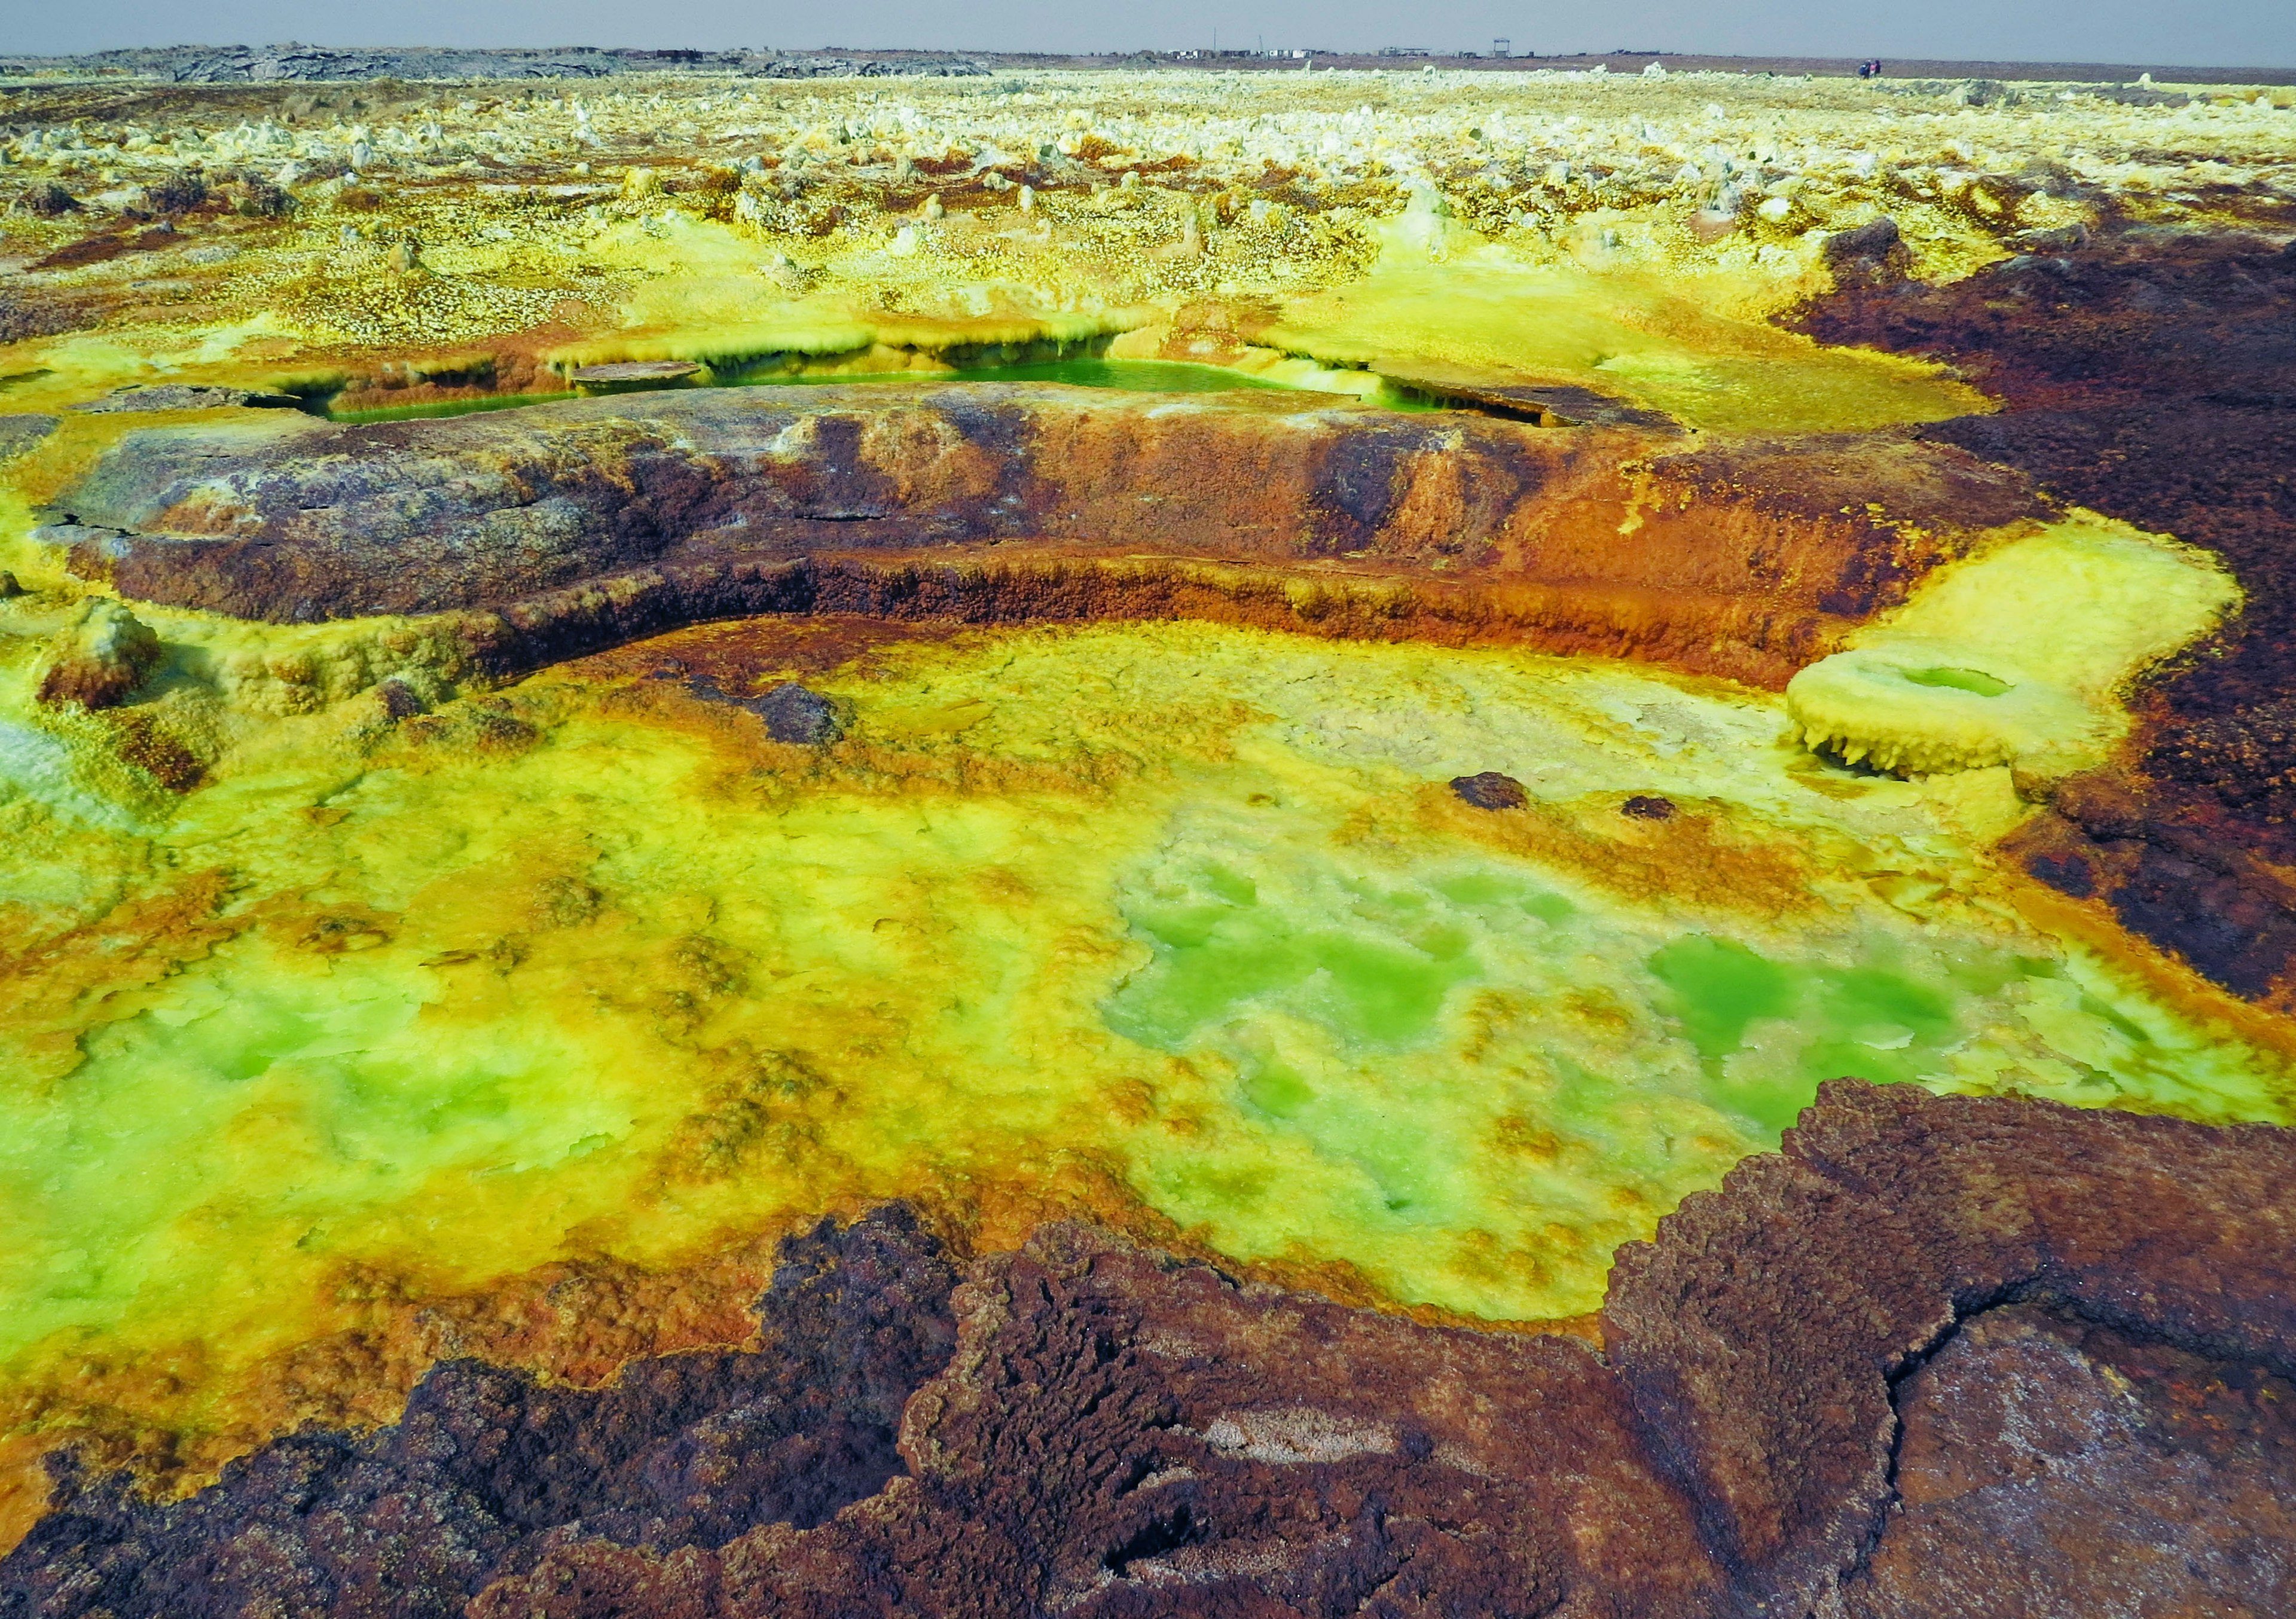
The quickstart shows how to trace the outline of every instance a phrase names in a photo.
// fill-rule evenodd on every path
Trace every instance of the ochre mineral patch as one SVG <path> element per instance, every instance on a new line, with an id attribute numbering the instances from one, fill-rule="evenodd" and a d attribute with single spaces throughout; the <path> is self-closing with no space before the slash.
<path id="1" fill-rule="evenodd" d="M 129 696 L 160 662 L 161 648 L 154 633 L 118 601 L 94 597 L 86 602 L 71 625 L 54 638 L 36 690 L 41 702 L 70 703 L 92 709 L 113 707 Z"/>

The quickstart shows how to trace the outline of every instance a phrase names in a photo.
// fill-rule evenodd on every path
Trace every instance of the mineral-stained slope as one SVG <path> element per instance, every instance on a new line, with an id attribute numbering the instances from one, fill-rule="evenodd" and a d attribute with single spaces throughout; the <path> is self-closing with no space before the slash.
<path id="1" fill-rule="evenodd" d="M 492 609 L 463 632 L 498 666 L 521 668 L 698 619 L 764 611 L 855 610 L 903 617 L 947 612 L 980 620 L 1163 616 L 1189 610 L 1187 560 L 1250 566 L 1320 580 L 1344 620 L 1350 594 L 1373 594 L 1390 634 L 1440 624 L 1659 657 L 1771 683 L 1984 533 L 2046 511 L 2021 479 L 1956 450 L 1884 435 L 1693 444 L 1662 429 L 1542 428 L 1461 412 L 1408 414 L 1365 409 L 1331 396 L 1233 391 L 1175 399 L 1046 385 L 888 386 L 677 390 L 433 421 L 333 425 L 284 413 L 249 413 L 245 423 L 136 432 L 55 497 L 36 540 L 71 573 L 135 599 L 273 622 Z M 1249 616 L 1231 597 L 1197 584 L 1206 616 Z"/>
<path id="2" fill-rule="evenodd" d="M 222 1484 L 172 1509 L 153 1509 L 127 1492 L 122 1476 L 83 1480 L 67 1463 L 62 1487 L 75 1503 L 50 1517 L 0 1594 L 0 1610 L 12 1614 L 313 1612 L 447 1615 L 499 1572 L 532 1565 L 562 1526 L 575 1524 L 636 1545 L 718 1547 L 761 1522 L 809 1528 L 878 1490 L 902 1468 L 893 1444 L 903 1402 L 947 1362 L 953 1340 L 947 1301 L 956 1274 L 938 1245 L 898 1208 L 848 1227 L 786 1241 L 752 1348 L 641 1360 L 604 1390 L 537 1386 L 530 1377 L 469 1360 L 447 1362 L 427 1378 L 399 1423 L 365 1437 L 310 1428 L 235 1465 Z"/>
<path id="3" fill-rule="evenodd" d="M 363 1438 L 308 1430 L 232 1466 L 220 1484 L 168 1507 L 64 1468 L 55 1509 L 0 1569 L 0 1612 L 26 1615 L 280 1613 L 515 1615 L 1838 1615 L 1854 1618 L 2284 1613 L 2296 1595 L 2296 1447 L 2287 1408 L 2296 1361 L 2296 1219 L 2286 1134 L 1842 1083 L 1832 1084 L 1777 1156 L 1753 1158 L 1623 1254 L 1603 1317 L 1603 1353 L 1570 1337 L 1497 1337 L 1426 1326 L 1234 1280 L 1077 1225 L 1046 1226 L 1023 1249 L 975 1260 L 956 1288 L 941 1246 L 898 1209 L 789 1242 L 752 1349 L 636 1362 L 607 1390 L 551 1388 L 468 1361 L 433 1371 L 399 1424 Z"/>

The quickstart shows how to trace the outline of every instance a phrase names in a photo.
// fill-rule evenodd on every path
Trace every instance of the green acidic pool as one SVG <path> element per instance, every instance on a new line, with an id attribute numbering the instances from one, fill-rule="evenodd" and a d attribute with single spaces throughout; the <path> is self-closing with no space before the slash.
<path id="1" fill-rule="evenodd" d="M 867 373 L 808 373 L 734 374 L 717 380 L 664 382 L 657 388 L 617 387 L 616 395 L 693 386 L 759 387 L 854 385 L 946 385 L 977 382 L 1050 382 L 1140 393 L 1194 394 L 1245 389 L 1286 391 L 1286 386 L 1225 367 L 1168 361 L 1115 360 L 1086 357 L 935 373 L 904 371 Z M 321 413 L 332 421 L 360 423 L 444 418 L 513 408 L 586 396 L 567 392 L 500 396 L 368 410 Z"/>

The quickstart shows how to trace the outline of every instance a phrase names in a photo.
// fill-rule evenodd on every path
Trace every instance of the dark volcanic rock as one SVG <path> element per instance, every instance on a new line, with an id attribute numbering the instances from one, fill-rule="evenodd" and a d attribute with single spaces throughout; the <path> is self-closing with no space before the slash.
<path id="1" fill-rule="evenodd" d="M 50 180 L 33 184 L 25 191 L 20 200 L 20 205 L 28 212 L 37 217 L 54 218 L 79 209 L 80 205 L 66 188 L 55 181 Z"/>
<path id="2" fill-rule="evenodd" d="M 53 432 L 59 419 L 45 413 L 22 413 L 0 415 L 0 459 L 7 458 L 36 446 Z"/>
<path id="3" fill-rule="evenodd" d="M 808 1527 L 881 1489 L 899 1468 L 894 1431 L 909 1393 L 946 1362 L 954 1339 L 946 1301 L 955 1275 L 938 1245 L 898 1209 L 789 1241 L 761 1313 L 764 1341 L 757 1351 L 677 1355 L 636 1363 L 604 1390 L 537 1386 L 529 1375 L 465 1361 L 442 1364 L 416 1388 L 402 1422 L 366 1437 L 307 1430 L 231 1466 L 221 1483 L 177 1505 L 154 1506 L 134 1494 L 122 1477 L 87 1478 L 65 1463 L 53 1510 L 0 1568 L 0 1615 L 106 1615 L 122 1619 L 271 1614 L 450 1616 L 498 1572 L 528 1566 L 566 1534 L 601 1535 L 656 1551 L 721 1545 L 761 1522 Z"/>
<path id="4" fill-rule="evenodd" d="M 1461 404 L 1547 426 L 1628 426 L 1677 432 L 1680 425 L 1663 413 L 1579 386 L 1524 382 L 1503 373 L 1486 373 L 1466 366 L 1419 360 L 1406 362 L 1381 359 L 1372 366 L 1377 374 L 1405 388 L 1443 401 Z"/>
<path id="5" fill-rule="evenodd" d="M 97 413 L 193 410 L 234 407 L 292 410 L 300 403 L 291 396 L 221 387 L 165 384 L 124 388 L 100 399 L 73 407 L 78 411 Z"/>
<path id="6" fill-rule="evenodd" d="M 209 198 L 209 189 L 201 174 L 194 169 L 176 171 L 143 188 L 144 206 L 152 213 L 163 216 L 181 214 L 196 208 Z"/>
<path id="7" fill-rule="evenodd" d="M 2036 878 L 2070 897 L 2102 899 L 2124 927 L 2180 957 L 2217 983 L 2243 996 L 2264 999 L 2284 985 L 2296 953 L 2296 887 L 2279 862 L 2214 828 L 2185 804 L 2129 772 L 2100 771 L 2058 783 L 2050 808 L 2017 830 L 2002 846 Z"/>
<path id="8" fill-rule="evenodd" d="M 1721 1193 L 1693 1197 L 1662 1225 L 1657 1244 L 1622 1250 L 1604 1310 L 1605 1343 L 1653 1438 L 1698 1497 L 1707 1536 L 1752 1596 L 1781 1605 L 1804 1602 L 1864 1563 L 1894 1503 L 1895 1385 L 1985 1312 L 2017 1303 L 2051 1304 L 2070 1319 L 2282 1375 L 2296 1364 L 2296 1184 L 2287 1174 L 2291 1133 L 2256 1125 L 2227 1129 L 2006 1100 L 1932 1099 L 1912 1088 L 1835 1081 L 1778 1155 L 1751 1159 L 1731 1173 Z M 1963 1555 L 2015 1561 L 2015 1543 L 1970 1541 Z M 2203 1506 L 2196 1497 L 2153 1516 L 2160 1534 Z M 2070 1599 L 2027 1609 L 2036 1618 L 2094 1613 Z M 2255 1510 L 2234 1491 L 2208 1506 L 2235 1521 Z M 1950 1592 L 1907 1612 L 1957 1615 Z M 2186 1589 L 2196 1612 L 2212 1594 L 2198 1573 Z"/>
<path id="9" fill-rule="evenodd" d="M 1631 818 L 1653 821 L 1669 820 L 1678 812 L 1672 801 L 1661 796 L 1649 795 L 1633 795 L 1621 803 L 1621 814 Z"/>
<path id="10" fill-rule="evenodd" d="M 1978 1316 L 1896 1387 L 1898 1504 L 1843 1605 L 1853 1619 L 1914 1619 L 1946 1609 L 1968 1619 L 2020 1619 L 2044 1614 L 2168 1615 L 2200 1612 L 2259 1615 L 2296 1613 L 2296 1385 L 2258 1366 L 2150 1343 L 2058 1311 L 2010 1304 Z"/>
<path id="11" fill-rule="evenodd" d="M 1822 246 L 1823 256 L 1838 285 L 1844 288 L 1888 286 L 1906 280 L 1913 262 L 1894 219 L 1884 216 L 1860 226 L 1829 235 Z"/>
<path id="12" fill-rule="evenodd" d="M 1495 811 L 1521 808 L 1528 803 L 1528 796 L 1521 782 L 1501 773 L 1488 771 L 1453 779 L 1449 784 L 1453 792 L 1463 801 L 1476 808 Z"/>
<path id="13" fill-rule="evenodd" d="M 1577 1596 L 1582 1611 L 1688 1615 L 1703 1612 L 1720 1583 L 1682 1500 L 1643 1456 L 1621 1392 L 1580 1341 L 1437 1329 L 1230 1280 L 1078 1227 L 1045 1228 L 1021 1252 L 985 1260 L 956 1296 L 961 1344 L 950 1371 L 912 1401 L 901 1434 L 911 1476 L 880 1498 L 808 1534 L 767 1527 L 710 1556 L 675 1559 L 597 1538 L 571 1542 L 474 1603 L 475 1615 L 770 1614 L 790 1619 L 1073 1613 L 1080 1615 L 1546 1614 Z"/>
<path id="14" fill-rule="evenodd" d="M 825 745 L 839 739 L 846 727 L 836 706 L 828 699 L 796 683 L 782 683 L 750 705 L 765 719 L 768 733 L 777 741 L 813 746 Z"/>
<path id="15" fill-rule="evenodd" d="M 424 706 L 419 695 L 402 679 L 392 677 L 379 683 L 374 690 L 374 697 L 384 719 L 393 723 L 411 717 L 423 711 Z"/>
<path id="16" fill-rule="evenodd" d="M 56 1508 L 0 1568 L 0 1615 L 454 1613 L 498 1619 L 1076 1615 L 1561 1615 L 1624 1619 L 1831 1613 L 1845 1619 L 2051 1619 L 2288 1612 L 2296 1489 L 2296 1201 L 2289 1133 L 1834 1082 L 1776 1155 L 1753 1158 L 1622 1253 L 1602 1321 L 1608 1363 L 1578 1339 L 1440 1329 L 1234 1280 L 1078 1226 L 1044 1227 L 1022 1250 L 980 1260 L 953 1295 L 939 1251 L 894 1214 L 795 1240 L 765 1303 L 761 1350 L 637 1362 L 608 1391 L 538 1389 L 525 1377 L 462 1361 L 433 1373 L 398 1426 L 362 1440 L 311 1431 L 274 1443 L 191 1500 L 163 1509 L 66 1468 Z"/>

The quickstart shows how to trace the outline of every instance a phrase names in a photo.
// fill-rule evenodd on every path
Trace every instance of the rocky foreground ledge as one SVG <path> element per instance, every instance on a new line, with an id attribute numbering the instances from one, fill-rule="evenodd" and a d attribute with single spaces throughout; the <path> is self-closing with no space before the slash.
<path id="1" fill-rule="evenodd" d="M 14 1616 L 301 1614 L 520 1616 L 1357 1615 L 1807 1615 L 1873 1619 L 2289 1614 L 2296 1594 L 2296 1139 L 2271 1127 L 2217 1128 L 2021 1100 L 1953 1099 L 1846 1080 L 1830 1083 L 1778 1154 L 1753 1158 L 1621 1255 L 1602 1315 L 1602 1353 L 1577 1339 L 1442 1329 L 1257 1286 L 1070 1224 L 1042 1228 L 1023 1249 L 964 1262 L 897 1206 L 788 1242 L 752 1348 L 636 1361 L 605 1390 L 537 1386 L 526 1374 L 468 1361 L 440 1365 L 415 1391 L 402 1423 L 363 1436 L 308 1429 L 231 1467 L 219 1484 L 169 1507 L 61 1460 L 54 1508 L 0 1568 L 0 1612 Z"/>

